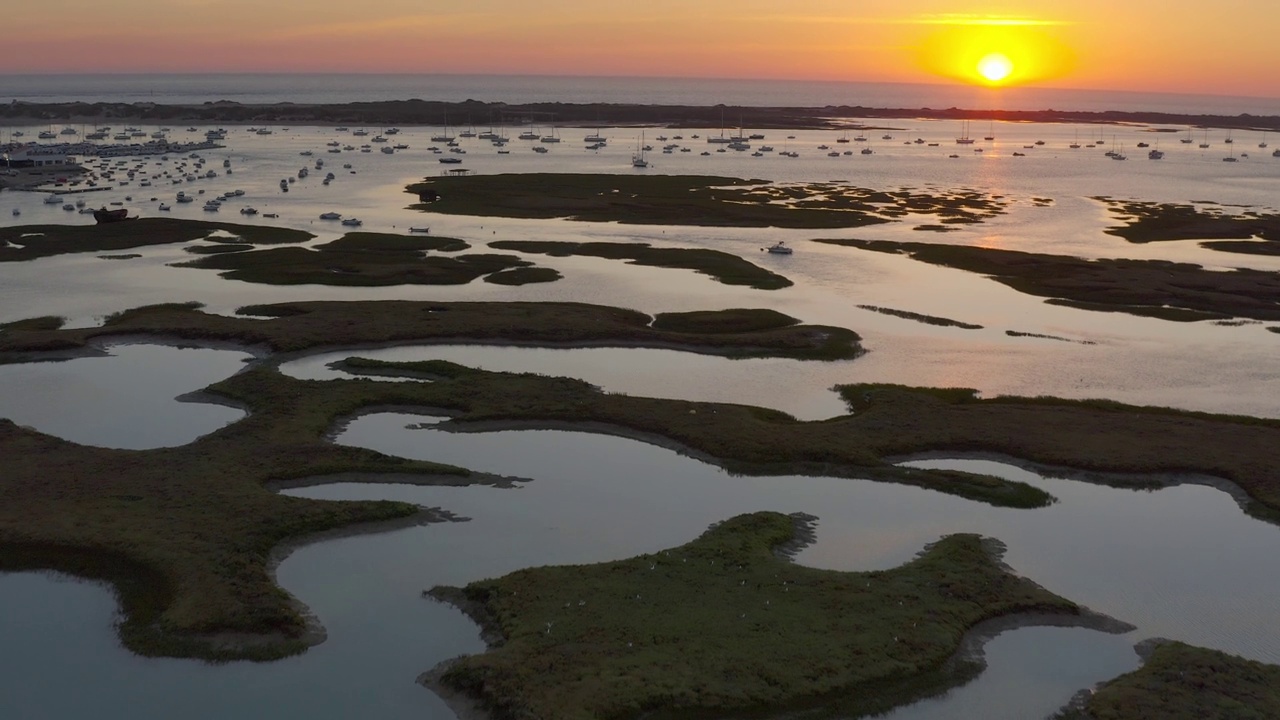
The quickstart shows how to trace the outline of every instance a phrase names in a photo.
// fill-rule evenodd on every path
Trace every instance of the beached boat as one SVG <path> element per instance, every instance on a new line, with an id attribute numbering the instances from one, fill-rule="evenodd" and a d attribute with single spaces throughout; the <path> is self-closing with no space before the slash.
<path id="1" fill-rule="evenodd" d="M 111 210 L 104 207 L 93 212 L 94 219 L 99 224 L 104 224 L 123 221 L 129 219 L 127 210 L 122 208 Z"/>

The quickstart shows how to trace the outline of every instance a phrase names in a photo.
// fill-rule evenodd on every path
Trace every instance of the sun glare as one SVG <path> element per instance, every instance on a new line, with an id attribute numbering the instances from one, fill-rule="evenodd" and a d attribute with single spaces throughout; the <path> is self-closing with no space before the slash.
<path id="1" fill-rule="evenodd" d="M 918 47 L 918 57 L 923 69 L 931 73 L 971 84 L 990 86 L 1013 86 L 1062 77 L 1069 73 L 1074 62 L 1074 53 L 1045 26 L 979 25 L 970 24 L 947 27 L 935 31 L 925 38 Z"/>
<path id="2" fill-rule="evenodd" d="M 990 53 L 983 57 L 977 64 L 977 72 L 988 81 L 994 84 L 1005 80 L 1013 72 L 1013 65 L 1009 58 L 1001 53 Z"/>

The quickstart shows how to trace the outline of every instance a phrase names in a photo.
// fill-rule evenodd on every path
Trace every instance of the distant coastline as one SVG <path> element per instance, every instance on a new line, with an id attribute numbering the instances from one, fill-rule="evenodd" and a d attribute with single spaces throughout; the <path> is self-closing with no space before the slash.
<path id="1" fill-rule="evenodd" d="M 283 103 L 251 104 L 223 101 L 194 104 L 162 104 L 147 102 L 74 102 L 36 103 L 16 101 L 0 106 L 0 124 L 9 126 L 48 123 L 85 124 L 118 121 L 149 123 L 258 124 L 444 125 L 451 119 L 456 124 L 487 125 L 549 124 L 595 126 L 654 125 L 673 127 L 739 127 L 785 129 L 832 129 L 873 127 L 857 121 L 916 119 L 1000 121 L 1007 122 L 1103 124 L 1125 123 L 1280 131 L 1280 115 L 1232 115 L 1126 111 L 1006 110 L 956 108 L 882 108 L 846 105 L 814 107 L 776 107 L 543 102 L 516 104 L 477 101 L 453 102 L 414 100 L 394 100 L 378 102 L 326 103 L 313 104 Z"/>

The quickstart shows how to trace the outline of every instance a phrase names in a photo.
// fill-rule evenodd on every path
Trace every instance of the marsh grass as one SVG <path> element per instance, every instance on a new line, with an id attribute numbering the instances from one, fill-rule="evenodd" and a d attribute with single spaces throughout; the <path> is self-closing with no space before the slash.
<path id="1" fill-rule="evenodd" d="M 69 253 L 122 250 L 147 246 L 188 242 L 207 238 L 211 233 L 222 231 L 235 236 L 234 242 L 252 245 L 267 245 L 305 242 L 315 236 L 307 232 L 284 228 L 164 218 L 142 218 L 131 221 L 98 225 L 50 225 L 0 227 L 0 262 L 16 262 Z"/>
<path id="2" fill-rule="evenodd" d="M 742 357 L 770 356 L 822 360 L 852 359 L 863 353 L 856 333 L 843 328 L 797 324 L 793 319 L 782 325 L 773 311 L 753 311 L 771 319 L 772 327 L 731 332 L 704 332 L 676 327 L 650 327 L 653 317 L 633 310 L 575 303 L 381 301 L 377 302 L 307 302 L 243 307 L 236 318 L 206 313 L 187 303 L 149 306 L 112 314 L 97 328 L 59 329 L 26 326 L 29 320 L 12 323 L 0 336 L 0 363 L 38 359 L 34 353 L 47 349 L 74 349 L 115 336 L 141 334 L 197 341 L 222 341 L 264 346 L 280 353 L 325 346 L 381 343 L 482 341 L 554 345 L 573 344 L 680 346 L 695 352 Z M 725 323 L 741 322 L 744 310 L 724 311 Z M 701 317 L 712 327 L 718 314 L 712 312 Z"/>
<path id="3" fill-rule="evenodd" d="M 1280 246 L 1274 241 L 1280 241 L 1280 215 L 1261 213 L 1247 208 L 1244 212 L 1233 214 L 1207 208 L 1199 208 L 1192 204 L 1162 203 L 1128 200 L 1117 200 L 1104 195 L 1092 198 L 1103 203 L 1125 224 L 1108 228 L 1106 232 L 1135 243 L 1187 240 L 1208 240 L 1202 246 L 1221 251 L 1265 255 L 1280 254 Z M 1256 237 L 1264 242 L 1251 241 Z"/>
<path id="4" fill-rule="evenodd" d="M 729 227 L 837 228 L 858 227 L 891 222 L 916 214 L 940 217 L 943 223 L 977 223 L 1004 212 L 1005 203 L 997 197 L 971 190 L 920 192 L 908 189 L 893 191 L 875 190 L 838 182 L 781 185 L 762 180 L 709 176 L 567 174 L 540 173 L 429 178 L 406 189 L 410 194 L 438 193 L 438 199 L 413 205 L 415 209 L 433 213 L 524 218 L 566 218 L 579 221 Z"/>
<path id="5" fill-rule="evenodd" d="M 765 511 L 726 520 L 687 545 L 620 561 L 593 565 L 533 568 L 456 589 L 436 588 L 433 595 L 468 606 L 500 641 L 486 653 L 461 659 L 442 674 L 444 684 L 479 697 L 498 718 L 519 720 L 660 717 L 712 717 L 809 709 L 859 715 L 930 694 L 973 676 L 966 663 L 949 663 L 965 632 L 982 620 L 1022 612 L 1079 613 L 1078 606 L 1004 570 L 974 535 L 952 535 L 927 548 L 917 559 L 893 570 L 853 573 L 796 567 L 774 551 L 795 538 L 794 518 Z"/>
<path id="6" fill-rule="evenodd" d="M 689 269 L 709 276 L 721 283 L 729 285 L 744 285 L 758 289 L 772 290 L 792 286 L 792 282 L 786 278 L 756 265 L 736 255 L 703 248 L 656 248 L 644 243 L 533 241 L 496 241 L 489 244 L 494 249 L 543 254 L 555 257 L 586 256 L 627 261 L 632 264 L 657 267 Z"/>
<path id="7" fill-rule="evenodd" d="M 470 246 L 460 239 L 435 236 L 407 236 L 362 232 L 348 234 L 336 240 L 309 248 L 289 247 L 254 250 L 241 245 L 202 246 L 192 250 L 205 256 L 183 263 L 179 266 L 217 270 L 227 279 L 275 285 L 311 284 L 348 286 L 445 285 L 467 284 L 478 278 L 528 267 L 533 264 L 514 256 L 493 254 L 433 255 L 428 253 L 456 253 Z M 496 281 L 503 284 L 553 281 L 561 276 L 538 272 L 506 275 Z M 248 251 L 224 251 L 227 246 Z"/>
<path id="8" fill-rule="evenodd" d="M 1223 272 L 1207 270 L 1199 265 L 1158 260 L 1094 259 L 955 245 L 849 239 L 818 239 L 817 242 L 907 256 L 919 261 L 981 274 L 1023 293 L 1048 298 L 1048 303 L 1095 311 L 1119 312 L 1185 322 L 1239 317 L 1263 320 L 1280 320 L 1280 277 L 1276 273 L 1245 269 Z"/>
<path id="9" fill-rule="evenodd" d="M 1141 669 L 1103 684 L 1084 704 L 1084 714 L 1065 714 L 1059 717 L 1087 717 L 1093 720 L 1145 720 L 1150 717 L 1165 720 L 1264 720 L 1280 717 L 1280 666 L 1269 665 L 1220 652 L 1176 642 L 1159 643 L 1151 652 Z"/>

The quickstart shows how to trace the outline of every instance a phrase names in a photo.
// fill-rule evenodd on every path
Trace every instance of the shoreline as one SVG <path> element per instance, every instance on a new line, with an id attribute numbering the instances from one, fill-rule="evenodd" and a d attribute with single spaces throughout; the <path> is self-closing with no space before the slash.
<path id="1" fill-rule="evenodd" d="M 1003 633 L 1029 627 L 1078 627 L 1116 635 L 1134 632 L 1136 626 L 1080 605 L 1076 614 L 1045 612 L 1020 612 L 981 620 L 963 634 L 955 652 L 937 668 L 953 681 L 947 688 L 963 686 L 987 669 L 984 646 Z M 469 656 L 465 655 L 445 660 L 419 675 L 416 681 L 439 697 L 459 720 L 502 720 L 502 716 L 491 711 L 482 697 L 448 686 L 443 680 L 444 675 L 457 663 Z M 468 599 L 459 587 L 438 587 L 423 592 L 423 597 L 455 608 L 477 625 L 488 653 L 506 642 L 496 621 L 481 603 Z M 796 551 L 817 541 L 816 528 L 819 518 L 805 513 L 791 513 L 796 535 L 791 540 L 773 548 L 774 554 L 792 563 Z M 982 544 L 990 558 L 1007 572 L 1025 578 L 1003 562 L 1005 544 L 997 539 L 984 536 Z M 926 694 L 907 702 L 896 705 L 892 709 L 904 708 L 929 699 L 936 694 Z M 749 713 L 753 716 L 767 711 L 761 708 Z M 919 556 L 926 554 L 933 545 L 921 549 Z"/>
<path id="2" fill-rule="evenodd" d="M 511 127 L 531 123 L 554 123 L 572 127 L 663 126 L 673 128 L 721 128 L 726 110 L 739 119 L 739 126 L 768 129 L 895 129 L 848 122 L 857 119 L 892 120 L 911 119 L 1000 121 L 1004 122 L 1113 124 L 1124 123 L 1153 124 L 1257 130 L 1280 130 L 1280 115 L 1227 115 L 1126 111 L 1065 111 L 1050 109 L 1028 111 L 970 108 L 882 108 L 848 105 L 811 107 L 706 105 L 658 105 L 548 102 L 515 104 L 476 101 L 456 102 L 413 100 L 324 104 L 211 102 L 200 104 L 170 104 L 110 102 L 35 103 L 18 101 L 0 108 L 0 127 L 58 122 L 73 123 L 108 122 L 258 124 L 322 125 L 341 124 L 436 126 L 445 115 L 498 117 L 497 126 Z"/>

